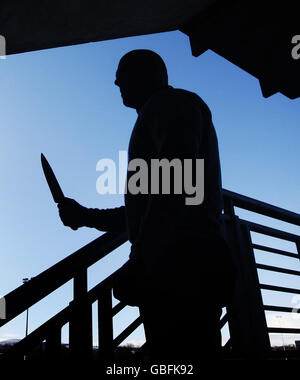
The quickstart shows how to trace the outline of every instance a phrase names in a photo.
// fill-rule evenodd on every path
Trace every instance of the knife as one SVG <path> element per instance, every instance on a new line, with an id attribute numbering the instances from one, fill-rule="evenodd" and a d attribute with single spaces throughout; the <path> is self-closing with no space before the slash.
<path id="1" fill-rule="evenodd" d="M 59 203 L 63 201 L 65 197 L 61 188 L 51 167 L 49 163 L 43 154 L 41 154 L 41 160 L 43 171 L 54 200 L 56 202 L 54 203 Z M 76 230 L 80 227 L 74 224 L 72 225 L 69 226 L 74 230 Z"/>
<path id="2" fill-rule="evenodd" d="M 57 203 L 61 202 L 65 197 L 59 184 L 51 167 L 47 160 L 43 154 L 41 154 L 41 160 L 43 171 L 54 200 Z"/>

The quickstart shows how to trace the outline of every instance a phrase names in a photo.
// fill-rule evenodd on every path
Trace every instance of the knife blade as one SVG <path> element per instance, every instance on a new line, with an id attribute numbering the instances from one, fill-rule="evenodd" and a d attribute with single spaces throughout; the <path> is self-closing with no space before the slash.
<path id="1" fill-rule="evenodd" d="M 41 161 L 44 174 L 52 195 L 55 202 L 58 203 L 60 202 L 65 198 L 62 190 L 50 165 L 47 160 L 43 154 L 41 154 Z"/>

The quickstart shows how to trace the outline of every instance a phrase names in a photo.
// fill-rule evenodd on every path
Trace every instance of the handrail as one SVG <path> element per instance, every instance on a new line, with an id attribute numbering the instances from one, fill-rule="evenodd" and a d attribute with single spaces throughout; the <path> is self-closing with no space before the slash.
<path id="1" fill-rule="evenodd" d="M 46 346 L 60 344 L 59 336 L 61 327 L 69 322 L 74 337 L 74 331 L 81 330 L 84 315 L 77 315 L 81 304 L 90 313 L 93 302 L 98 301 L 98 308 L 100 302 L 101 316 L 104 310 L 105 318 L 98 321 L 98 329 L 101 325 L 101 331 L 108 331 L 107 335 L 101 340 L 104 350 L 111 350 L 130 334 L 142 322 L 140 316 L 113 340 L 112 317 L 126 306 L 123 302 L 112 307 L 111 296 L 112 278 L 117 274 L 118 270 L 87 292 L 87 268 L 101 259 L 127 241 L 127 234 L 123 232 L 112 232 L 104 234 L 90 243 L 51 267 L 5 296 L 6 306 L 6 320 L 0 320 L 0 327 L 8 322 L 37 302 L 70 280 L 74 278 L 74 300 L 64 309 L 59 312 L 17 344 L 10 350 L 11 354 L 21 355 L 36 344 L 46 338 Z M 234 206 L 300 226 L 300 215 L 260 201 L 223 189 L 224 204 L 226 205 L 224 212 L 224 220 L 232 221 L 232 232 L 235 227 L 234 222 L 238 223 L 241 228 L 247 227 L 240 231 L 254 231 L 296 242 L 299 252 L 300 240 L 297 235 L 268 227 L 238 218 L 231 218 L 234 213 Z M 261 249 L 288 256 L 297 257 L 297 255 L 276 249 L 253 244 L 250 238 L 249 245 L 252 249 Z M 300 274 L 300 272 L 260 264 L 256 264 L 255 268 L 270 270 L 274 270 L 290 274 Z M 266 288 L 274 290 L 298 293 L 297 289 L 277 287 L 262 284 L 261 289 Z M 75 343 L 73 339 L 69 346 L 81 350 L 79 337 Z M 227 313 L 220 322 L 221 329 L 228 320 Z M 88 326 L 89 332 L 93 326 Z M 55 337 L 51 336 L 53 330 Z M 84 329 L 80 334 L 85 334 Z"/>
<path id="2" fill-rule="evenodd" d="M 277 311 L 281 312 L 296 313 L 295 308 L 282 306 L 266 305 L 264 305 L 264 310 L 269 311 Z"/>
<path id="3" fill-rule="evenodd" d="M 70 306 L 67 306 L 43 324 L 30 333 L 30 334 L 12 346 L 8 352 L 4 354 L 0 357 L 1 359 L 12 358 L 16 357 L 16 356 L 33 349 L 41 342 L 46 338 L 48 331 L 55 327 L 56 329 L 60 328 L 68 322 L 70 317 Z"/>
<path id="4" fill-rule="evenodd" d="M 260 284 L 260 288 L 266 290 L 270 290 L 280 292 L 284 292 L 296 294 L 300 294 L 300 289 L 285 287 L 277 286 L 266 284 Z"/>
<path id="5" fill-rule="evenodd" d="M 299 259 L 299 255 L 295 253 L 289 252 L 274 248 L 265 246 L 258 244 L 252 244 L 253 249 L 255 249 L 267 252 L 274 253 L 280 255 L 297 259 Z"/>
<path id="6" fill-rule="evenodd" d="M 0 320 L 0 327 L 7 323 L 18 315 L 26 310 L 31 306 L 45 297 L 74 277 L 77 271 L 89 267 L 104 257 L 109 253 L 127 241 L 127 235 L 124 231 L 123 233 L 109 232 L 101 236 L 51 267 L 21 286 L 9 293 L 5 296 L 6 306 L 6 320 Z"/>
<path id="7" fill-rule="evenodd" d="M 59 329 L 69 322 L 72 310 L 72 301 L 69 306 L 66 307 L 60 311 L 20 341 L 13 346 L 11 348 L 7 354 L 2 358 L 9 357 L 19 355 L 23 352 L 29 351 L 36 346 L 47 337 L 49 330 L 54 329 Z M 88 291 L 87 295 L 87 299 L 90 305 L 101 295 L 101 291 L 111 286 L 113 278 L 118 274 L 118 269 L 108 277 Z M 116 314 L 126 306 L 124 303 L 120 302 L 112 308 L 112 316 L 116 315 Z M 127 330 L 122 333 L 125 340 Z M 120 341 L 121 336 L 117 337 Z"/>
<path id="8" fill-rule="evenodd" d="M 283 328 L 273 327 L 269 327 L 268 330 L 269 333 L 279 333 L 284 334 L 282 333 L 291 334 L 300 334 L 300 328 Z"/>
<path id="9" fill-rule="evenodd" d="M 276 272 L 293 275 L 298 276 L 300 276 L 300 271 L 293 270 L 284 268 L 278 267 L 262 264 L 256 264 L 256 267 L 259 269 Z"/>
<path id="10" fill-rule="evenodd" d="M 109 232 L 96 239 L 69 256 L 32 279 L 9 293 L 5 296 L 6 304 L 6 320 L 0 320 L 0 327 L 8 322 L 34 304 L 74 277 L 77 269 L 87 268 L 124 243 L 127 239 L 127 233 Z M 228 190 L 223 189 L 223 194 L 224 198 L 230 198 L 234 205 L 248 210 L 256 212 L 295 224 L 300 225 L 300 215 L 280 208 Z M 251 227 L 258 226 L 266 230 L 266 226 L 261 226 L 251 223 Z M 293 239 L 297 235 L 291 235 Z"/>
<path id="11" fill-rule="evenodd" d="M 234 206 L 248 210 L 254 212 L 283 221 L 300 226 L 300 214 L 269 204 L 231 191 L 223 189 L 223 194 L 224 198 L 229 198 L 232 202 Z"/>
<path id="12" fill-rule="evenodd" d="M 263 234 L 277 238 L 290 241 L 292 242 L 296 242 L 300 240 L 300 239 L 299 235 L 293 234 L 292 233 L 273 228 L 249 221 L 241 219 L 240 218 L 240 222 L 245 224 L 249 227 L 251 231 Z"/>
<path id="13" fill-rule="evenodd" d="M 270 270 L 291 275 L 300 275 L 298 271 L 266 265 L 256 263 L 254 249 L 261 249 L 269 252 L 300 259 L 300 239 L 299 235 L 273 228 L 260 224 L 245 220 L 236 215 L 235 207 L 244 210 L 252 212 L 295 225 L 300 226 L 300 214 L 286 210 L 270 204 L 223 189 L 224 213 L 223 217 L 226 227 L 227 239 L 232 245 L 232 250 L 239 273 L 240 291 L 236 293 L 236 299 L 233 300 L 234 306 L 229 305 L 230 317 L 229 325 L 230 327 L 230 339 L 235 350 L 243 352 L 243 351 L 256 353 L 260 349 L 262 353 L 267 352 L 270 347 L 269 333 L 276 331 L 268 328 L 265 313 L 261 291 L 264 290 L 282 291 L 298 294 L 298 289 L 286 288 L 264 284 L 260 284 L 258 273 L 258 269 Z M 272 248 L 257 244 L 253 244 L 251 232 L 255 232 L 285 240 L 290 241 L 296 244 L 297 253 L 287 252 L 276 248 Z M 256 326 L 256 328 L 247 332 L 243 331 L 243 323 L 247 326 Z M 275 307 L 268 305 L 269 310 L 275 310 Z M 245 294 L 248 295 L 249 301 L 245 302 Z M 234 313 L 238 310 L 237 314 Z"/>

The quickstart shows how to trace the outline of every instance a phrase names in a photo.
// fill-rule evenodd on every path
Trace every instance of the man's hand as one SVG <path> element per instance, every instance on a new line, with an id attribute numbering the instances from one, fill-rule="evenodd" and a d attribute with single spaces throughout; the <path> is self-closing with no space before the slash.
<path id="1" fill-rule="evenodd" d="M 64 198 L 64 200 L 58 204 L 59 214 L 62 221 L 64 225 L 76 230 L 80 227 L 86 226 L 85 225 L 86 221 L 87 211 L 88 209 L 82 206 L 77 202 L 73 199 L 69 198 Z"/>

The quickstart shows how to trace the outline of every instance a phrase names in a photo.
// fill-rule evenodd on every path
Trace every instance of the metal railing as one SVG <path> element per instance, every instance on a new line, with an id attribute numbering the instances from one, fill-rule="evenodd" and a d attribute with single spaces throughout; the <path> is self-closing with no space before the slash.
<path id="1" fill-rule="evenodd" d="M 98 356 L 101 361 L 112 357 L 115 349 L 142 323 L 140 316 L 116 337 L 113 337 L 113 319 L 126 305 L 121 302 L 112 307 L 112 282 L 118 271 L 114 273 L 90 290 L 87 290 L 87 269 L 127 241 L 127 233 L 106 233 L 100 237 L 5 296 L 6 304 L 6 320 L 0 320 L 0 327 L 14 318 L 73 278 L 74 297 L 70 304 L 15 345 L 1 358 L 11 358 L 22 359 L 36 347 L 45 342 L 44 358 L 58 358 L 61 351 L 61 334 L 63 326 L 69 324 L 69 348 L 71 357 L 91 358 L 93 348 L 92 335 L 92 306 L 96 301 L 98 305 Z M 300 245 L 299 236 L 244 220 L 235 215 L 234 206 L 300 226 L 300 215 L 224 189 L 224 216 L 226 236 L 238 274 L 236 290 L 231 304 L 226 307 L 227 311 L 220 322 L 220 329 L 228 322 L 230 338 L 224 347 L 225 350 L 239 356 L 265 357 L 270 351 L 269 333 L 278 332 L 287 332 L 300 333 L 300 329 L 290 329 L 268 328 L 266 323 L 265 310 L 272 311 L 292 312 L 291 308 L 268 305 L 263 305 L 261 291 L 263 289 L 300 294 L 300 289 L 287 288 L 259 283 L 257 269 L 273 271 L 289 274 L 300 275 L 298 271 L 260 264 L 256 264 L 253 249 L 260 249 L 277 254 L 299 259 Z M 251 241 L 251 231 L 295 242 L 298 250 L 298 254 L 256 244 Z"/>
<path id="2" fill-rule="evenodd" d="M 127 241 L 127 233 L 106 233 L 34 278 L 5 296 L 6 304 L 6 320 L 0 320 L 0 326 L 2 326 L 73 278 L 73 300 L 68 306 L 16 344 L 5 354 L 1 358 L 22 358 L 45 340 L 45 349 L 46 357 L 59 356 L 61 345 L 61 331 L 63 326 L 69 323 L 69 346 L 72 357 L 90 357 L 92 348 L 92 316 L 91 307 L 94 302 L 98 301 L 99 316 L 98 320 L 99 326 L 99 347 L 104 347 L 108 352 L 108 342 L 112 335 L 112 317 L 126 306 L 119 303 L 112 309 L 112 296 L 111 292 L 113 276 L 117 275 L 117 271 L 92 289 L 87 291 L 87 269 Z M 116 344 L 120 343 L 121 337 L 116 337 Z"/>
<path id="3" fill-rule="evenodd" d="M 258 274 L 258 270 L 268 271 L 299 276 L 300 271 L 264 264 L 256 263 L 254 250 L 259 250 L 299 260 L 300 256 L 300 236 L 284 231 L 242 219 L 235 215 L 235 207 L 295 225 L 300 227 L 300 215 L 266 203 L 228 191 L 224 190 L 224 206 L 227 229 L 227 234 L 238 271 L 237 291 L 232 305 L 228 305 L 230 336 L 230 343 L 234 351 L 246 356 L 260 356 L 264 358 L 270 356 L 270 333 L 287 333 L 300 334 L 300 328 L 280 328 L 267 326 L 265 311 L 272 311 L 293 313 L 294 309 L 283 306 L 263 305 L 262 290 L 300 294 L 300 289 L 260 283 Z M 252 231 L 265 236 L 276 238 L 294 243 L 298 253 L 288 252 L 280 249 L 253 243 L 251 235 Z"/>

